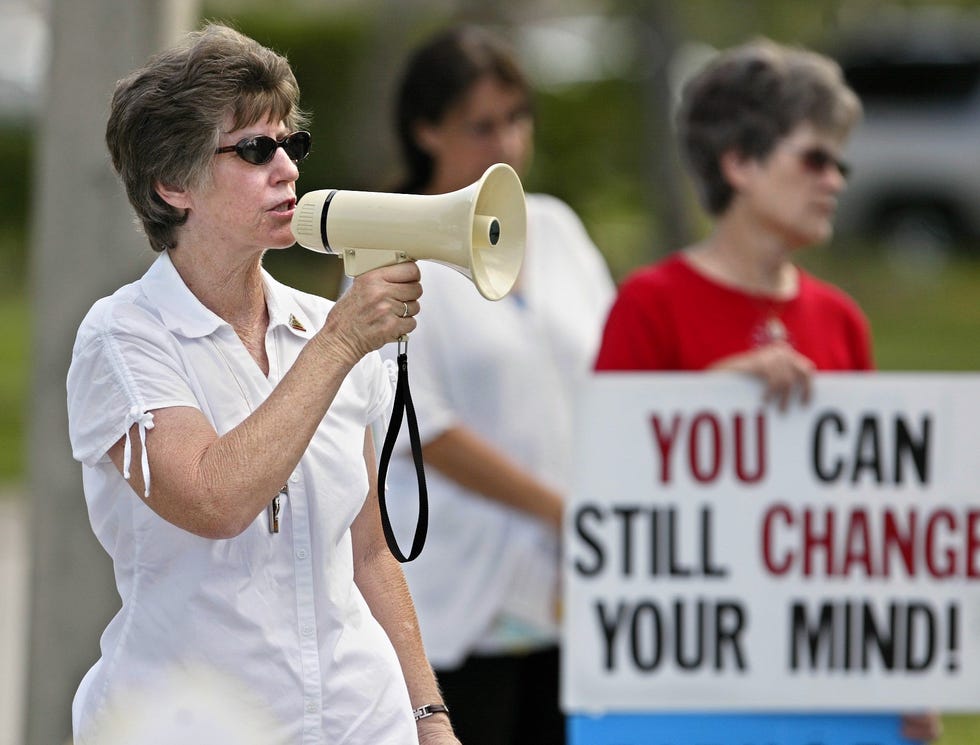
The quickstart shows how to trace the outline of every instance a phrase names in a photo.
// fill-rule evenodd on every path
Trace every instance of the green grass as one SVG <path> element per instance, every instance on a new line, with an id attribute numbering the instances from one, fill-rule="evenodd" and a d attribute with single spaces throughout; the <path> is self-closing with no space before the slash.
<path id="1" fill-rule="evenodd" d="M 943 715 L 944 732 L 942 737 L 936 741 L 934 745 L 977 745 L 980 741 L 980 715 Z"/>
<path id="2" fill-rule="evenodd" d="M 23 436 L 28 394 L 28 364 L 29 325 L 27 300 L 21 292 L 8 290 L 0 292 L 0 486 L 23 481 L 25 463 L 24 442 Z"/>
<path id="3" fill-rule="evenodd" d="M 920 257 L 898 257 L 869 251 L 857 252 L 818 249 L 801 262 L 819 276 L 843 288 L 861 305 L 871 322 L 877 366 L 882 370 L 961 371 L 980 371 L 980 260 L 970 260 L 965 256 L 939 260 Z"/>

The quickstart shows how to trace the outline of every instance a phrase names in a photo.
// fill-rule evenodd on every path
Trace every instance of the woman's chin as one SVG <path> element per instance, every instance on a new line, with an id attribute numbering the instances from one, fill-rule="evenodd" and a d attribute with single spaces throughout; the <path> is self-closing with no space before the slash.
<path id="1" fill-rule="evenodd" d="M 277 231 L 268 238 L 268 250 L 279 250 L 289 248 L 296 244 L 296 240 L 291 230 L 287 229 L 284 231 Z"/>
<path id="2" fill-rule="evenodd" d="M 828 222 L 813 225 L 806 229 L 799 230 L 795 236 L 794 247 L 800 249 L 823 244 L 828 242 L 833 237 L 833 228 L 832 224 Z"/>

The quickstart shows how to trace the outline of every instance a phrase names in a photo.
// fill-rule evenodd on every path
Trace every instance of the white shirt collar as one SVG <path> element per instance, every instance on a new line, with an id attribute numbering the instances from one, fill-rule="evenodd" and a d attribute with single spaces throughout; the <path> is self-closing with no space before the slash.
<path id="1" fill-rule="evenodd" d="M 164 251 L 154 262 L 144 276 L 141 283 L 144 292 L 151 303 L 158 309 L 162 320 L 169 330 L 186 338 L 204 337 L 229 324 L 202 304 L 186 285 L 174 266 L 168 251 Z M 264 268 L 262 274 L 270 320 L 270 329 L 282 325 L 295 335 L 308 340 L 316 329 L 296 302 L 289 288 L 276 281 Z"/>

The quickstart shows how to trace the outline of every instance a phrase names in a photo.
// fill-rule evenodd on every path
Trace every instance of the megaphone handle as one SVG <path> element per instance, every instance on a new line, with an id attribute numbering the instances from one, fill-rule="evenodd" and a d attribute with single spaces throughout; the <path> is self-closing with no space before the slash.
<path id="1" fill-rule="evenodd" d="M 416 416 L 409 388 L 407 362 L 407 337 L 401 337 L 399 341 L 397 360 L 398 370 L 395 397 L 391 417 L 379 461 L 378 486 L 378 494 L 382 528 L 390 551 L 399 562 L 404 563 L 414 560 L 421 552 L 426 538 L 428 522 L 428 503 L 421 449 L 421 443 Z M 386 504 L 386 476 L 390 459 L 401 425 L 403 412 L 407 415 L 410 443 L 417 476 L 419 495 L 418 520 L 411 550 L 407 557 L 402 553 L 393 532 Z"/>

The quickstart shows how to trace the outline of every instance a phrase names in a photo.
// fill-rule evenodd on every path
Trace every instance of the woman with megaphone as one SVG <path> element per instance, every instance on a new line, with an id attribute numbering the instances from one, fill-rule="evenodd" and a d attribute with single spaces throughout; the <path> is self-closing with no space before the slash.
<path id="1" fill-rule="evenodd" d="M 388 413 L 393 395 L 378 348 L 415 329 L 421 291 L 418 268 L 413 261 L 367 271 L 336 304 L 277 283 L 261 266 L 266 250 L 290 248 L 298 165 L 311 151 L 293 74 L 285 58 L 225 26 L 207 25 L 118 82 L 111 103 L 106 138 L 113 161 L 152 248 L 160 253 L 144 276 L 96 303 L 79 328 L 68 378 L 69 430 L 75 457 L 80 461 L 92 528 L 112 558 L 122 606 L 102 637 L 101 656 L 79 685 L 73 707 L 74 743 L 201 742 L 200 731 L 226 722 L 254 742 L 347 745 L 458 745 L 424 651 L 404 578 L 382 535 L 371 424 Z"/>
<path id="2" fill-rule="evenodd" d="M 575 387 L 590 368 L 614 286 L 603 259 L 570 207 L 554 197 L 531 193 L 527 197 L 527 239 L 523 266 L 512 292 L 496 302 L 486 302 L 460 273 L 439 264 L 420 262 L 427 306 L 424 320 L 410 337 L 412 391 L 421 431 L 429 501 L 429 533 L 422 554 L 405 568 L 426 646 L 461 741 L 467 745 L 550 745 L 564 742 L 564 723 L 558 700 L 558 622 L 559 530 L 572 450 L 572 412 Z M 495 163 L 506 163 L 522 176 L 527 172 L 533 151 L 534 117 L 531 89 L 509 45 L 483 28 L 467 26 L 442 31 L 413 52 L 401 77 L 396 106 L 399 143 L 408 173 L 400 192 L 445 195 L 475 182 Z M 414 522 L 416 472 L 406 443 L 388 473 L 388 508 L 403 530 Z"/>

